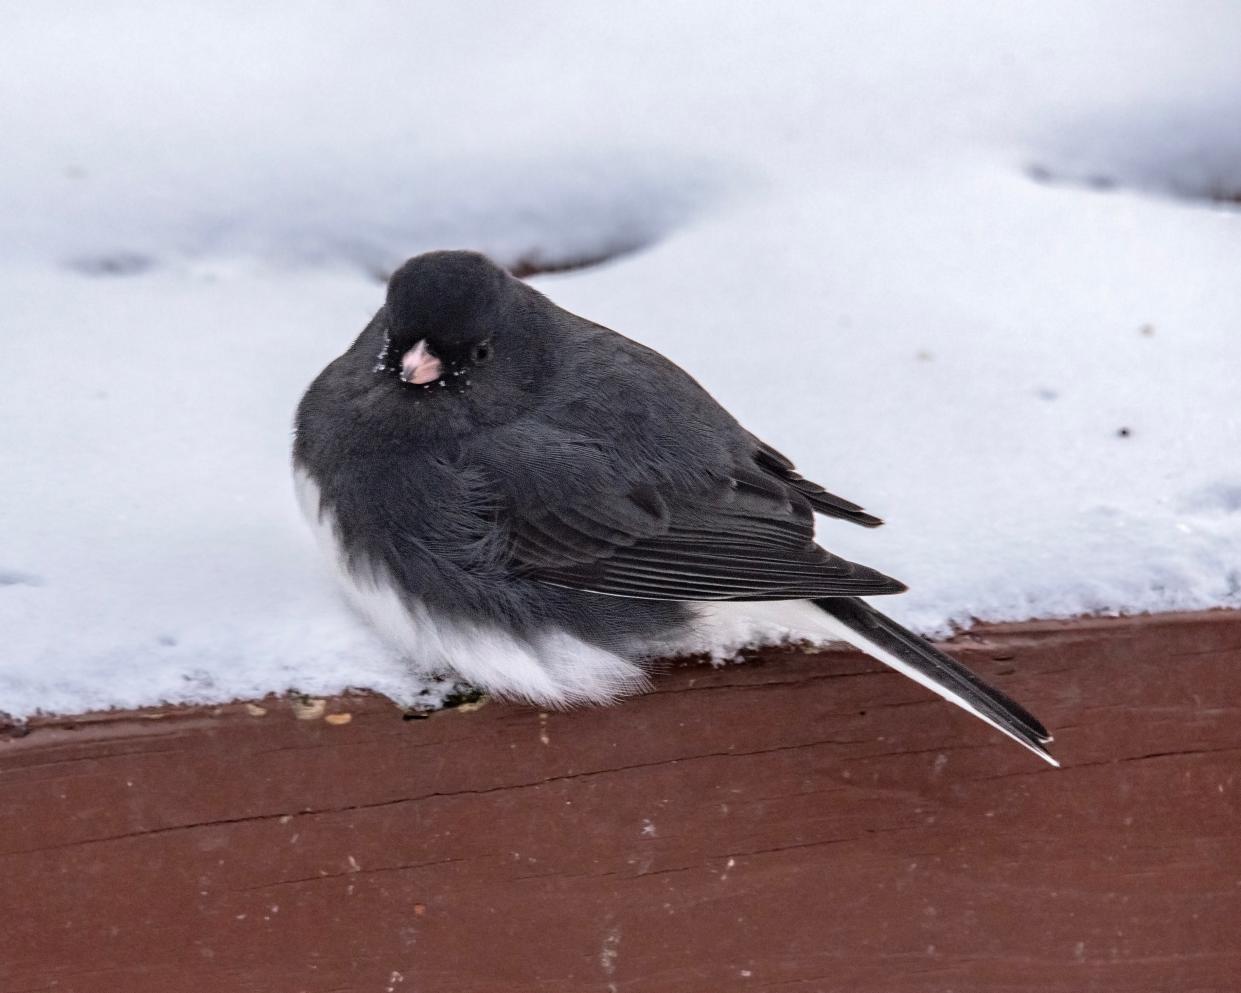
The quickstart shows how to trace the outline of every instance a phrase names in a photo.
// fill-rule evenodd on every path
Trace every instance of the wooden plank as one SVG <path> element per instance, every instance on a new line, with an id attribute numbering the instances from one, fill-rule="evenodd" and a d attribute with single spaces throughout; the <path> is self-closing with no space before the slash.
<path id="1" fill-rule="evenodd" d="M 0 743 L 0 858 L 7 904 L 0 936 L 0 991 L 485 993 L 754 993 L 1236 990 L 1241 964 L 1241 614 L 1223 613 L 989 628 L 952 646 L 969 664 L 1029 705 L 1055 730 L 1063 770 L 1050 769 L 984 726 L 853 652 L 773 652 L 749 666 L 670 666 L 651 695 L 612 708 L 549 714 L 499 703 L 408 722 L 385 701 L 365 696 L 328 700 L 323 714 L 282 701 L 222 707 L 42 721 Z"/>

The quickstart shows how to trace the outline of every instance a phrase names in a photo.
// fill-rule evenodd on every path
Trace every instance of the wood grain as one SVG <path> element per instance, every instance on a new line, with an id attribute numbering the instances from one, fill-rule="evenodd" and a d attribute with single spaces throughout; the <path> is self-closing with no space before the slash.
<path id="1" fill-rule="evenodd" d="M 776 652 L 743 667 L 670 666 L 652 694 L 613 708 L 549 714 L 497 703 L 410 722 L 377 697 L 345 697 L 307 708 L 288 702 L 42 720 L 0 742 L 0 863 L 6 892 L 0 938 L 0 992 L 287 993 L 829 993 L 1236 991 L 1241 976 L 1241 614 L 1221 613 L 987 628 L 952 645 L 966 662 L 1028 705 L 1055 731 L 1063 770 L 1053 770 L 971 718 L 853 652 Z"/>

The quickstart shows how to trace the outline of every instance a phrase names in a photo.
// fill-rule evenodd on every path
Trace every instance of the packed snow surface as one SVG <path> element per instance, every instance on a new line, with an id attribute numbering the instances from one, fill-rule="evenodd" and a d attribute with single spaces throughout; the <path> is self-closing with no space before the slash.
<path id="1" fill-rule="evenodd" d="M 691 371 L 752 430 L 794 458 L 805 474 L 888 519 L 877 533 L 823 521 L 822 543 L 908 581 L 912 592 L 886 602 L 896 616 L 929 633 L 980 620 L 1241 606 L 1241 58 L 1241 6 L 1230 3 L 719 4 L 689 4 L 211 5 L 32 3 L 8 11 L 0 76 L 0 530 L 0 710 L 14 715 L 369 687 L 409 700 L 419 685 L 339 600 L 296 509 L 287 467 L 292 409 L 310 378 L 349 342 L 382 301 L 380 277 L 406 256 L 434 247 L 478 247 L 506 264 L 544 267 L 611 257 L 606 264 L 536 280 L 556 302 L 660 349 Z M 706 648 L 722 655 L 790 632 L 759 625 Z"/>

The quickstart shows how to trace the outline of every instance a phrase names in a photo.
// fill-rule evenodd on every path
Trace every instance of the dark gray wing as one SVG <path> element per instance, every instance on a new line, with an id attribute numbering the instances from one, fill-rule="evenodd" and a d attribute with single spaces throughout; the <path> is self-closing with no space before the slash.
<path id="1" fill-rule="evenodd" d="M 905 589 L 903 584 L 874 570 L 828 553 L 813 541 L 813 509 L 825 499 L 771 473 L 758 461 L 703 480 L 695 486 L 641 484 L 530 506 L 509 516 L 510 552 L 517 573 L 546 583 L 604 594 L 662 600 L 774 600 L 897 593 Z M 861 510 L 844 501 L 843 511 L 858 514 Z"/>
<path id="2" fill-rule="evenodd" d="M 770 446 L 756 440 L 759 447 L 754 459 L 762 468 L 786 482 L 804 497 L 817 512 L 870 528 L 882 526 L 883 520 L 867 513 L 858 505 L 835 495 L 797 473 L 793 462 Z"/>
<path id="3" fill-rule="evenodd" d="M 510 567 L 519 574 L 545 583 L 605 594 L 658 600 L 773 600 L 894 593 L 906 589 L 900 582 L 829 553 L 814 543 L 814 511 L 873 526 L 881 522 L 798 475 L 790 461 L 746 431 L 690 376 L 657 352 L 568 314 L 557 380 L 527 416 L 474 439 L 473 457 L 489 464 L 499 502 L 497 520 L 507 530 Z"/>

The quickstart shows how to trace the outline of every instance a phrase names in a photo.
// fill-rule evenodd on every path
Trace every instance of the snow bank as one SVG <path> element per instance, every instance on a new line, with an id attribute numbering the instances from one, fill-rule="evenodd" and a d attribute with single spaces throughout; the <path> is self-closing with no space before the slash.
<path id="1" fill-rule="evenodd" d="M 892 613 L 928 632 L 971 620 L 1241 605 L 1241 423 L 1234 377 L 1241 367 L 1240 214 L 1219 201 L 1241 190 L 1234 4 L 969 4 L 915 10 L 907 5 L 629 5 L 623 15 L 580 6 L 473 4 L 397 13 L 388 6 L 219 5 L 190 14 L 161 5 L 30 5 L 10 15 L 10 55 L 0 67 L 0 125 L 9 138 L 0 171 L 0 559 L 0 709 L 14 715 L 367 686 L 409 700 L 420 688 L 336 599 L 295 510 L 286 471 L 291 411 L 308 379 L 348 342 L 382 299 L 375 275 L 426 247 L 476 246 L 509 263 L 554 265 L 628 252 L 604 266 L 538 280 L 554 300 L 660 348 L 692 371 L 752 429 L 795 458 L 805 473 L 888 518 L 878 533 L 823 523 L 822 542 L 911 583 Z M 721 653 L 788 632 L 754 628 L 711 647 Z"/>

